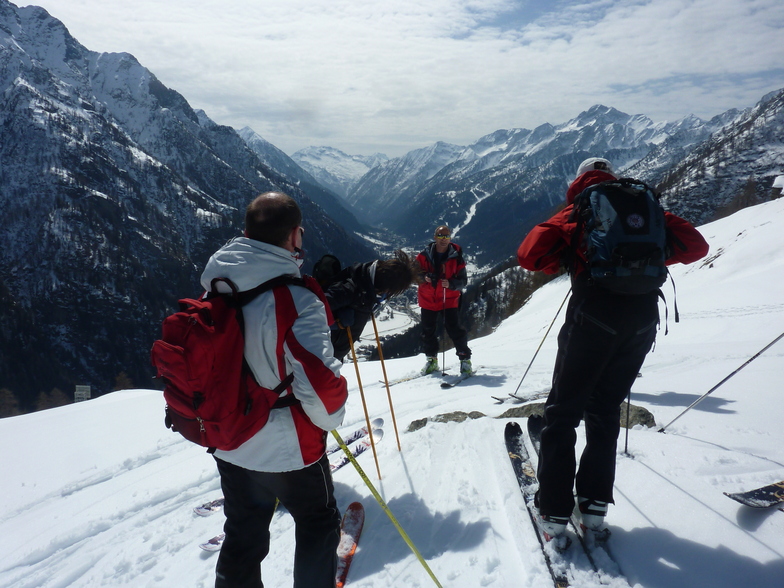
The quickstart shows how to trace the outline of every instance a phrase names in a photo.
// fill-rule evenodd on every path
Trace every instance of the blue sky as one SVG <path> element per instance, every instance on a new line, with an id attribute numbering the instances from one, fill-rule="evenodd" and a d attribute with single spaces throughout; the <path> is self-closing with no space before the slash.
<path id="1" fill-rule="evenodd" d="M 534 128 L 544 123 L 561 124 L 599 102 L 631 114 L 645 114 L 655 121 L 675 120 L 692 113 L 706 119 L 730 109 L 752 106 L 766 93 L 784 87 L 784 2 L 777 0 L 601 0 L 540 2 L 499 0 L 153 0 L 42 0 L 39 4 L 62 22 L 83 45 L 96 52 L 130 52 L 160 79 L 217 122 L 240 128 L 247 125 L 287 153 L 312 145 L 330 145 L 351 154 L 385 153 L 394 157 L 441 140 L 463 146 L 500 128 Z"/>

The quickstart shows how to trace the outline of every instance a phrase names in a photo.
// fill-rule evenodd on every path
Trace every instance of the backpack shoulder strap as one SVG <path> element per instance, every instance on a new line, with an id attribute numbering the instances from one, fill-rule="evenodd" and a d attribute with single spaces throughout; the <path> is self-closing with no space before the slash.
<path id="1" fill-rule="evenodd" d="M 305 280 L 296 276 L 288 275 L 282 275 L 271 279 L 247 291 L 236 293 L 235 295 L 238 306 L 242 307 L 248 304 L 261 294 L 266 291 L 273 289 L 279 286 L 292 284 L 307 287 Z"/>
<path id="2" fill-rule="evenodd" d="M 284 396 L 279 396 L 283 391 L 291 385 L 294 379 L 294 373 L 292 372 L 287 375 L 273 391 L 273 394 L 278 395 L 278 398 L 271 408 L 274 409 L 293 406 L 301 402 L 292 394 Z"/>

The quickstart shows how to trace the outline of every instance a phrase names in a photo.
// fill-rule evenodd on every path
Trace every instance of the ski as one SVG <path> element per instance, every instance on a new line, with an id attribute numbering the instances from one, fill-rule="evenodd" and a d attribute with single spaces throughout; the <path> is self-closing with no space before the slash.
<path id="1" fill-rule="evenodd" d="M 498 404 L 503 404 L 510 401 L 513 404 L 520 404 L 534 400 L 545 398 L 549 397 L 549 391 L 545 392 L 536 393 L 528 397 L 523 396 L 513 393 L 509 393 L 506 397 L 492 396 L 490 397 Z"/>
<path id="2" fill-rule="evenodd" d="M 369 435 L 356 444 L 355 445 L 352 450 L 352 454 L 355 458 L 367 450 L 371 448 L 371 439 Z M 330 468 L 333 473 L 345 466 L 350 462 L 349 458 L 344 454 L 339 460 L 331 463 Z M 373 443 L 378 444 L 383 437 L 383 429 L 374 429 L 372 432 Z"/>
<path id="3" fill-rule="evenodd" d="M 782 481 L 748 491 L 732 493 L 724 492 L 726 496 L 744 505 L 754 508 L 766 508 L 784 503 L 784 481 Z"/>
<path id="4" fill-rule="evenodd" d="M 345 445 L 351 445 L 351 444 L 367 435 L 367 426 L 363 426 L 352 433 L 344 439 Z M 371 421 L 371 429 L 374 430 L 382 427 L 384 423 L 384 418 L 377 418 Z M 326 454 L 330 455 L 337 452 L 341 449 L 339 445 L 335 444 L 327 448 Z"/>
<path id="5" fill-rule="evenodd" d="M 517 422 L 508 422 L 505 428 L 505 443 L 514 472 L 523 495 L 527 511 L 541 548 L 547 568 L 550 574 L 555 588 L 565 588 L 570 586 L 568 578 L 564 572 L 556 569 L 551 556 L 551 552 L 543 533 L 536 523 L 534 509 L 534 495 L 538 485 L 532 463 L 524 442 L 522 429 Z"/>
<path id="6" fill-rule="evenodd" d="M 194 513 L 200 516 L 206 517 L 211 515 L 220 510 L 224 504 L 225 500 L 223 497 L 200 505 L 193 508 Z M 363 426 L 349 435 L 345 440 L 346 445 L 350 445 L 355 442 L 361 439 L 367 435 L 367 427 Z M 371 421 L 371 425 L 374 430 L 383 426 L 384 422 L 384 418 L 377 418 Z M 329 455 L 340 451 L 340 446 L 334 445 L 326 449 L 326 454 Z"/>
<path id="7" fill-rule="evenodd" d="M 353 502 L 347 508 L 342 519 L 341 526 L 340 541 L 337 549 L 338 563 L 336 577 L 336 588 L 343 588 L 346 583 L 347 577 L 358 543 L 363 528 L 365 515 L 363 505 L 359 502 Z"/>
<path id="8" fill-rule="evenodd" d="M 195 507 L 193 510 L 195 514 L 205 517 L 210 515 L 218 511 L 223 507 L 225 499 L 222 496 L 221 498 L 211 501 Z"/>
<path id="9" fill-rule="evenodd" d="M 455 386 L 459 384 L 477 373 L 475 371 L 468 373 L 462 373 L 448 379 L 447 379 L 441 383 L 441 388 L 447 389 Z"/>
<path id="10" fill-rule="evenodd" d="M 586 529 L 582 526 L 574 511 L 570 518 L 570 526 L 578 538 L 580 544 L 594 571 L 616 576 L 623 579 L 628 583 L 617 561 L 610 550 L 607 541 L 611 535 L 608 528 L 598 531 Z M 543 418 L 539 415 L 528 417 L 527 426 L 529 438 L 538 457 L 540 453 L 541 435 L 543 424 Z M 597 560 L 600 553 L 601 567 Z"/>
<path id="11" fill-rule="evenodd" d="M 202 550 L 210 552 L 215 552 L 220 550 L 223 542 L 225 538 L 225 533 L 220 533 L 220 534 L 199 545 Z"/>
<path id="12" fill-rule="evenodd" d="M 198 546 L 204 550 L 210 552 L 220 551 L 226 534 L 222 533 L 202 543 Z M 352 447 L 352 454 L 355 458 L 368 450 L 371 446 L 370 436 L 366 436 Z M 340 459 L 330 464 L 330 468 L 333 473 L 340 469 L 350 462 L 349 458 L 344 455 Z M 377 428 L 372 431 L 373 443 L 379 443 L 383 437 L 383 429 Z M 346 565 L 346 574 L 353 552 L 348 558 Z M 364 512 L 361 519 L 364 520 Z M 357 532 L 356 537 L 360 535 Z M 342 584 L 337 585 L 342 587 Z"/>
<path id="13" fill-rule="evenodd" d="M 431 376 L 447 375 L 445 372 L 440 372 L 437 370 L 429 374 L 423 374 L 420 372 L 414 372 L 400 378 L 388 381 L 388 384 L 390 387 L 401 383 L 406 382 L 420 378 Z M 383 384 L 387 383 L 382 380 L 378 381 Z"/>
<path id="14" fill-rule="evenodd" d="M 225 533 L 221 533 L 202 543 L 198 545 L 202 550 L 210 552 L 216 552 L 220 550 L 225 539 Z M 277 512 L 278 507 L 280 503 L 277 499 L 276 500 L 273 512 Z"/>

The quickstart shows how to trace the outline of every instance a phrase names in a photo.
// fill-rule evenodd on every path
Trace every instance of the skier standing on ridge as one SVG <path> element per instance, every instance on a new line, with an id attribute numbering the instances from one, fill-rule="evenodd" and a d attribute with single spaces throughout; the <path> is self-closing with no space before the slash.
<path id="1" fill-rule="evenodd" d="M 288 391 L 298 401 L 289 407 L 272 410 L 267 423 L 251 438 L 235 450 L 214 452 L 225 500 L 225 540 L 216 567 L 215 588 L 262 587 L 261 562 L 269 552 L 269 526 L 278 500 L 294 518 L 296 539 L 293 571 L 295 588 L 334 588 L 341 517 L 336 502 L 325 442 L 327 432 L 342 424 L 347 396 L 347 384 L 339 372 L 341 365 L 332 355 L 328 321 L 329 314 L 315 280 L 305 278 L 305 287 L 292 284 L 266 291 L 243 307 L 245 334 L 244 356 L 258 384 L 273 388 L 290 374 L 295 375 Z M 235 238 L 210 257 L 200 281 L 209 292 L 213 279 L 229 278 L 242 293 L 278 276 L 300 277 L 303 232 L 301 211 L 294 199 L 280 192 L 267 192 L 254 199 L 246 209 L 244 237 Z"/>
<path id="2" fill-rule="evenodd" d="M 621 186 L 625 180 L 618 180 L 608 159 L 590 158 L 581 163 L 566 195 L 567 206 L 547 221 L 533 228 L 519 247 L 517 254 L 520 265 L 527 270 L 558 273 L 565 261 L 572 278 L 572 292 L 563 326 L 558 336 L 558 348 L 550 392 L 545 406 L 538 473 L 539 489 L 535 496 L 535 504 L 538 510 L 537 523 L 550 539 L 562 536 L 575 506 L 575 487 L 581 522 L 587 529 L 600 530 L 609 505 L 613 500 L 617 438 L 620 431 L 620 410 L 654 341 L 659 320 L 657 287 L 644 293 L 620 294 L 594 282 L 602 280 L 589 270 L 581 216 L 573 214 L 576 197 L 582 204 L 597 190 L 611 190 L 598 186 L 607 181 Z M 637 214 L 623 217 L 628 233 L 646 231 L 656 218 L 662 219 L 658 233 L 667 246 L 657 249 L 659 279 L 665 280 L 664 264 L 692 263 L 708 253 L 708 243 L 690 223 L 655 206 L 650 216 Z M 585 421 L 586 443 L 578 468 L 575 455 L 576 430 L 583 417 Z M 631 182 L 638 188 L 644 184 Z"/>
<path id="3" fill-rule="evenodd" d="M 422 341 L 427 361 L 422 373 L 426 375 L 438 370 L 438 353 L 439 343 L 436 332 L 438 314 L 443 312 L 445 328 L 453 342 L 460 364 L 460 372 L 467 375 L 472 373 L 471 351 L 467 344 L 467 333 L 459 321 L 459 308 L 462 290 L 467 284 L 466 265 L 459 245 L 451 241 L 451 232 L 448 226 L 441 225 L 434 231 L 434 240 L 417 257 L 417 261 L 422 269 L 423 279 L 418 288 L 418 302 L 421 309 Z"/>

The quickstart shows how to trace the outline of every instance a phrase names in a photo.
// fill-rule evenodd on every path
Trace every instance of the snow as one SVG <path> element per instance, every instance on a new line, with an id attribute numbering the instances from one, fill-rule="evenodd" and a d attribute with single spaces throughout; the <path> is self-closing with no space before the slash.
<path id="1" fill-rule="evenodd" d="M 624 453 L 625 429 L 619 439 L 615 505 L 610 508 L 611 547 L 631 585 L 646 588 L 784 586 L 784 513 L 775 508 L 757 510 L 742 506 L 722 495 L 784 480 L 784 433 L 780 383 L 784 362 L 784 340 L 746 365 L 746 361 L 781 334 L 784 323 L 784 198 L 744 210 L 700 229 L 712 245 L 709 259 L 673 269 L 681 321 L 675 324 L 672 289 L 665 287 L 669 307 L 668 336 L 662 330 L 633 390 L 632 401 L 649 409 L 662 427 L 737 368 L 744 367 L 664 432 L 638 427 L 628 432 L 629 455 Z M 221 495 L 215 465 L 204 451 L 163 428 L 163 397 L 156 391 L 130 390 L 51 410 L 0 420 L 0 442 L 3 448 L 0 587 L 213 586 L 216 555 L 201 551 L 197 545 L 222 531 L 222 512 L 206 518 L 194 516 L 191 508 Z M 442 391 L 435 376 L 391 387 L 402 452 L 398 451 L 380 364 L 364 361 L 359 369 L 370 415 L 386 419 L 384 441 L 377 446 L 382 479 L 378 480 L 371 453 L 361 455 L 359 462 L 444 587 L 539 587 L 551 585 L 504 447 L 503 430 L 508 419 L 496 418 L 511 406 L 495 404 L 491 397 L 513 392 L 569 287 L 562 278 L 537 291 L 528 304 L 489 336 L 471 342 L 478 374 L 458 387 Z M 360 499 L 368 511 L 364 533 L 349 576 L 349 585 L 359 588 L 422 587 L 435 585 L 350 465 L 334 475 L 340 509 Z M 281 510 L 271 523 L 272 550 L 263 567 L 265 586 L 292 587 L 293 523 Z M 556 346 L 553 328 L 519 391 L 531 396 L 548 390 Z M 349 433 L 365 421 L 353 367 L 343 369 L 352 390 L 342 433 Z M 407 433 L 409 422 L 454 411 L 481 411 L 486 417 L 446 423 L 433 422 Z M 576 555 L 569 573 L 575 586 L 599 586 L 585 560 Z M 386 361 L 387 374 L 392 380 L 419 369 L 423 357 Z M 622 579 L 604 576 L 605 586 L 627 586 Z M 457 359 L 448 351 L 446 365 L 454 371 Z"/>

